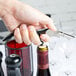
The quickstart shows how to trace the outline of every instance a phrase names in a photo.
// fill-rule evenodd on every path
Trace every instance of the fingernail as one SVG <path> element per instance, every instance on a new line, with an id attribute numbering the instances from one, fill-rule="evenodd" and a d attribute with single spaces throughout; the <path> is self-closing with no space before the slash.
<path id="1" fill-rule="evenodd" d="M 24 41 L 20 40 L 15 39 L 16 42 L 19 43 L 19 44 L 23 42 Z"/>
<path id="2" fill-rule="evenodd" d="M 57 31 L 57 29 L 54 24 L 55 23 L 51 23 L 52 27 L 53 25 L 52 29 L 53 31 Z"/>
<path id="3" fill-rule="evenodd" d="M 41 43 L 39 36 L 38 37 L 36 43 L 37 41 L 37 45 L 40 45 Z"/>
<path id="4" fill-rule="evenodd" d="M 40 45 L 41 43 L 41 42 L 38 38 L 36 39 L 32 39 L 32 43 L 34 43 L 36 45 Z"/>
<path id="5" fill-rule="evenodd" d="M 57 31 L 57 29 L 53 23 L 50 23 L 50 25 L 47 25 L 48 28 L 53 31 Z"/>
<path id="6" fill-rule="evenodd" d="M 22 27 L 22 29 L 26 29 L 27 28 L 25 24 L 23 24 Z"/>
<path id="7" fill-rule="evenodd" d="M 36 45 L 42 44 L 41 43 L 41 41 L 37 38 L 38 39 L 33 39 L 31 40 L 33 44 L 34 43 Z"/>
<path id="8" fill-rule="evenodd" d="M 53 31 L 57 31 L 57 29 L 54 25 L 53 30 Z"/>
<path id="9" fill-rule="evenodd" d="M 30 31 L 34 31 L 34 27 L 33 26 L 29 26 L 28 28 Z"/>

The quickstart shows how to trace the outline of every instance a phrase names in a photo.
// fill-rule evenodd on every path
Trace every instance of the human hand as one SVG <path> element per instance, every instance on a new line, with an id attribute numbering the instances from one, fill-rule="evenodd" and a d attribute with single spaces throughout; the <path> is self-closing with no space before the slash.
<path id="1" fill-rule="evenodd" d="M 44 41 L 48 41 L 49 38 L 48 35 L 44 34 L 42 34 L 39 39 L 39 37 L 36 32 L 36 30 L 44 28 L 48 28 L 53 31 L 56 31 L 56 29 L 51 18 L 48 17 L 36 9 L 35 9 L 28 5 L 16 0 L 7 0 L 7 1 L 6 3 L 2 1 L 1 3 L 0 1 L 0 16 L 3 20 L 5 22 L 6 26 L 7 27 L 9 31 L 13 32 L 14 30 L 14 35 L 16 42 L 20 43 L 24 42 L 28 45 L 32 43 L 30 42 L 32 42 L 37 45 L 41 43 L 40 40 L 41 37 L 42 40 Z"/>

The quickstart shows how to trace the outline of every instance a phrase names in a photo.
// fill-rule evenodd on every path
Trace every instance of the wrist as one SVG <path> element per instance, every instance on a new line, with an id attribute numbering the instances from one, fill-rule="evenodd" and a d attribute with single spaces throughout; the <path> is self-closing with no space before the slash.
<path id="1" fill-rule="evenodd" d="M 0 3 L 1 7 L 12 8 L 14 5 L 15 7 L 15 3 L 16 4 L 18 0 L 0 0 Z"/>
<path id="2" fill-rule="evenodd" d="M 8 12 L 12 10 L 13 6 L 14 8 L 17 2 L 17 0 L 0 0 L 0 16 L 1 18 L 3 14 L 5 11 L 9 11 Z"/>

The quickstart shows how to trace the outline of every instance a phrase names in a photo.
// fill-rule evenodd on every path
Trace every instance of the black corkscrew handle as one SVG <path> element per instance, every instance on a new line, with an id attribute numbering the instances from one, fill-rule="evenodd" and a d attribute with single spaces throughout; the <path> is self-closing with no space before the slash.
<path id="1" fill-rule="evenodd" d="M 1 65 L 2 63 L 2 59 L 3 55 L 1 51 L 0 54 L 0 76 L 4 76 L 4 73 Z"/>
<path id="2" fill-rule="evenodd" d="M 41 34 L 45 34 L 48 29 L 49 28 L 44 28 L 46 29 L 41 29 L 37 31 L 37 32 L 40 37 Z"/>
<path id="3" fill-rule="evenodd" d="M 13 54 L 9 55 L 8 58 L 7 56 L 5 60 L 7 67 L 7 76 L 21 76 L 20 67 L 22 60 L 20 56 L 15 54 Z"/>

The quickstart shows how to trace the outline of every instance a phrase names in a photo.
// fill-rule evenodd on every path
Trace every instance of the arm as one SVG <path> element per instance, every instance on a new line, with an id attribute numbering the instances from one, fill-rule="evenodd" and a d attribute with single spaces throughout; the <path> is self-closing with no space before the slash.
<path id="1" fill-rule="evenodd" d="M 48 41 L 49 37 L 46 35 L 44 35 L 42 34 L 39 39 L 39 37 L 37 33 L 36 34 L 36 30 L 44 28 L 48 28 L 53 31 L 56 31 L 56 28 L 53 23 L 53 20 L 38 10 L 34 8 L 33 8 L 29 5 L 21 2 L 17 0 L 0 0 L 0 16 L 3 20 L 6 25 L 6 26 L 10 32 L 14 32 L 14 35 L 16 42 L 20 43 L 24 42 L 28 45 L 32 43 L 31 42 L 37 45 L 39 45 L 41 42 L 40 43 L 40 38 L 41 38 L 43 41 Z"/>

